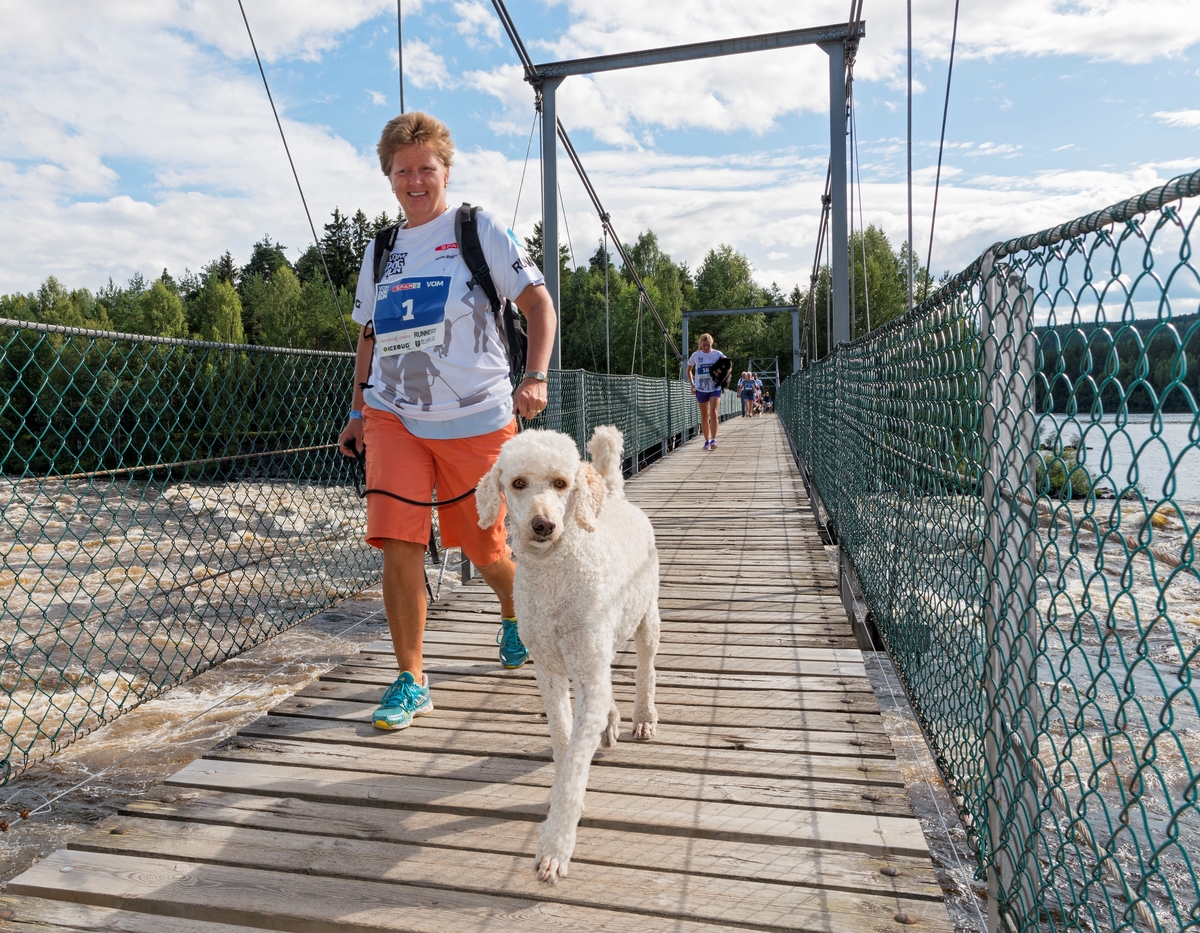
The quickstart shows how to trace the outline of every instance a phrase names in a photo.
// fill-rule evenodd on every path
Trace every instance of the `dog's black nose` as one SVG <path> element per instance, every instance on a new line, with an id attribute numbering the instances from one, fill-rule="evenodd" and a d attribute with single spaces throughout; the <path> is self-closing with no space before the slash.
<path id="1" fill-rule="evenodd" d="M 555 528 L 555 523 L 540 517 L 536 517 L 531 522 L 531 526 L 534 533 L 540 537 L 549 537 L 553 532 Z"/>

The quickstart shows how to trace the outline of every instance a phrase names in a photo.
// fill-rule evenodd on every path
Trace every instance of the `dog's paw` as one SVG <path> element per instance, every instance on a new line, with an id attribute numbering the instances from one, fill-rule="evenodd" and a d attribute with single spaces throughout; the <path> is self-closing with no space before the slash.
<path id="1" fill-rule="evenodd" d="M 633 734 L 634 738 L 640 740 L 647 740 L 653 738 L 656 732 L 656 722 L 652 721 L 642 721 L 634 723 Z"/>
<path id="2" fill-rule="evenodd" d="M 535 859 L 535 872 L 538 880 L 551 884 L 556 883 L 559 878 L 567 876 L 568 872 L 572 846 L 561 841 L 551 841 L 543 840 L 539 843 Z"/>

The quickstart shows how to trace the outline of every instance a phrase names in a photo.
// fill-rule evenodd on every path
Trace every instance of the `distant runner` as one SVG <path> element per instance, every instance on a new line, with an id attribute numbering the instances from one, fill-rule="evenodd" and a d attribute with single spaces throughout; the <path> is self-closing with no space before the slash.
<path id="1" fill-rule="evenodd" d="M 712 335 L 706 333 L 701 335 L 698 340 L 699 349 L 689 357 L 687 368 L 688 378 L 698 403 L 700 411 L 702 432 L 705 439 L 704 450 L 715 449 L 717 445 L 718 411 L 722 389 L 714 384 L 710 374 L 711 366 L 718 360 L 723 358 L 724 354 L 714 348 Z"/>

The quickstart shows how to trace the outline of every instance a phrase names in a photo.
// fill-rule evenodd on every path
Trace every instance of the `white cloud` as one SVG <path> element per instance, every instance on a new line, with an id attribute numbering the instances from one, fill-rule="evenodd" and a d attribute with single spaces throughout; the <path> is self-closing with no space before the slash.
<path id="1" fill-rule="evenodd" d="M 40 5 L 0 35 L 0 52 L 6 63 L 0 83 L 0 292 L 29 288 L 51 273 L 72 284 L 100 285 L 108 278 L 194 266 L 230 247 L 245 260 L 251 244 L 267 230 L 297 251 L 310 240 L 307 224 L 257 71 L 229 67 L 229 61 L 136 3 L 117 17 L 118 4 L 103 5 L 103 15 L 76 17 L 72 31 L 45 32 L 54 12 Z M 277 97 L 288 139 L 312 211 L 319 222 L 337 205 L 377 211 L 389 206 L 389 194 L 370 158 L 322 128 L 289 120 L 286 95 Z M 226 17 L 231 29 L 241 23 Z"/>
<path id="2" fill-rule="evenodd" d="M 1200 128 L 1200 109 L 1186 109 L 1174 111 L 1157 111 L 1152 115 L 1167 125 L 1190 128 Z"/>
<path id="3" fill-rule="evenodd" d="M 442 89 L 453 87 L 457 83 L 447 69 L 444 58 L 435 52 L 429 44 L 419 39 L 404 42 L 404 73 L 406 81 L 419 88 L 435 87 Z M 393 63 L 398 63 L 398 55 L 394 50 L 391 55 Z"/>
<path id="4" fill-rule="evenodd" d="M 373 105 L 378 106 L 386 106 L 390 103 L 387 95 L 377 91 L 367 89 L 367 92 L 371 99 Z"/>
<path id="5" fill-rule="evenodd" d="M 501 37 L 499 20 L 492 9 L 477 0 L 466 2 L 454 2 L 454 11 L 458 18 L 456 25 L 457 31 L 466 38 L 468 45 L 473 48 L 479 48 L 482 44 L 478 37 L 481 32 L 486 36 L 489 44 L 499 44 Z"/>

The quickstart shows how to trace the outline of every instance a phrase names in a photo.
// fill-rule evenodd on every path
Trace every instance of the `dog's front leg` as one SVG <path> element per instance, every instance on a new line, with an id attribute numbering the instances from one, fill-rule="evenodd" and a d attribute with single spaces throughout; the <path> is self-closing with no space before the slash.
<path id="1" fill-rule="evenodd" d="M 558 764 L 550 799 L 549 814 L 541 829 L 535 859 L 535 870 L 539 879 L 551 883 L 567 875 L 569 863 L 574 848 L 578 822 L 582 812 L 591 760 L 596 751 L 613 702 L 611 681 L 606 676 L 602 681 L 576 682 L 576 709 L 571 737 L 565 754 Z"/>
<path id="2" fill-rule="evenodd" d="M 569 679 L 566 675 L 551 672 L 543 665 L 535 665 L 535 675 L 546 712 L 551 739 L 554 760 L 560 770 L 572 735 L 572 727 Z"/>
<path id="3" fill-rule="evenodd" d="M 654 663 L 659 643 L 660 620 L 656 601 L 640 623 L 635 633 L 635 640 L 637 652 L 637 663 L 635 679 L 635 702 L 633 718 L 633 738 L 644 740 L 652 738 L 656 732 L 657 716 L 655 704 L 656 673 Z"/>

